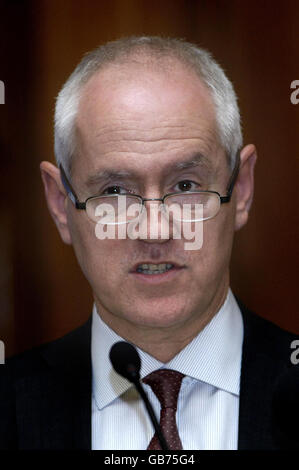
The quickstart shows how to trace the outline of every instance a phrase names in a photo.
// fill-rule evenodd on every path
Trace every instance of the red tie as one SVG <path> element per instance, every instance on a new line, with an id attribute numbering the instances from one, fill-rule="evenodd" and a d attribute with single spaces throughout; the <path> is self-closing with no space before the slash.
<path id="1" fill-rule="evenodd" d="M 170 450 L 182 450 L 182 444 L 178 432 L 176 421 L 177 400 L 181 385 L 184 375 L 174 370 L 162 369 L 153 372 L 143 379 L 143 383 L 150 385 L 153 391 L 159 400 L 161 405 L 160 420 L 160 427 Z M 155 433 L 149 444 L 147 450 L 162 450 L 156 434 Z"/>

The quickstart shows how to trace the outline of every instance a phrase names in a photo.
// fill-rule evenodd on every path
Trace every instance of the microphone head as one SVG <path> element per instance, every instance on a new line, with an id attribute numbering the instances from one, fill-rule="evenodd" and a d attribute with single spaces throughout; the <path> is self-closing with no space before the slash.
<path id="1" fill-rule="evenodd" d="M 131 344 L 124 341 L 121 341 L 114 344 L 111 348 L 109 356 L 113 367 L 117 373 L 121 375 L 127 379 L 131 382 L 136 383 L 140 378 L 140 372 L 141 362 L 140 357 L 135 347 Z"/>

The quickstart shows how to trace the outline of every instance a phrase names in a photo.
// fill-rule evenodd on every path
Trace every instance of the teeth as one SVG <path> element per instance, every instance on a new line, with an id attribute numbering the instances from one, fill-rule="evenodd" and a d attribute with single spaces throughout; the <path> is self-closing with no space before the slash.
<path id="1" fill-rule="evenodd" d="M 142 264 L 137 267 L 137 272 L 138 272 L 145 274 L 157 274 L 162 273 L 167 271 L 173 267 L 173 265 L 168 263 L 163 263 L 159 264 Z"/>

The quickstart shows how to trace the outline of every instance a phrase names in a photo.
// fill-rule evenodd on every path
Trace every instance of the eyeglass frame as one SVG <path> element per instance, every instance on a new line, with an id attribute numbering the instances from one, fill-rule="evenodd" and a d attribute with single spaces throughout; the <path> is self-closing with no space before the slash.
<path id="1" fill-rule="evenodd" d="M 182 194 L 212 193 L 217 194 L 220 200 L 220 204 L 229 203 L 231 199 L 233 189 L 237 179 L 239 173 L 240 165 L 240 153 L 238 150 L 236 157 L 236 161 L 227 186 L 226 192 L 227 192 L 226 196 L 221 196 L 219 192 L 210 190 L 190 191 L 186 191 Z M 81 210 L 86 210 L 86 206 L 87 202 L 91 199 L 102 197 L 110 197 L 115 195 L 102 195 L 92 196 L 88 197 L 85 201 L 80 201 L 67 177 L 64 169 L 61 163 L 59 167 L 61 174 L 61 179 L 64 187 L 67 192 L 68 196 L 74 205 L 76 209 Z M 181 194 L 182 193 L 169 193 L 165 194 L 162 198 L 144 198 L 138 194 L 125 193 L 120 196 L 133 196 L 137 198 L 141 201 L 142 207 L 146 201 L 160 201 L 163 205 L 166 198 L 170 196 Z M 115 196 L 119 196 L 117 193 Z"/>

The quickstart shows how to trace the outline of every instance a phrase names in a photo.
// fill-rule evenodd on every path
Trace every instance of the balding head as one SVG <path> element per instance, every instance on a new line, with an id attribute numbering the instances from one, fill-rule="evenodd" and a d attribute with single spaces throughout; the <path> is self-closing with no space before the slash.
<path id="1" fill-rule="evenodd" d="M 189 43 L 173 38 L 168 39 L 157 37 L 132 37 L 111 42 L 101 46 L 85 56 L 63 87 L 57 98 L 55 118 L 55 151 L 57 162 L 63 164 L 68 171 L 70 171 L 72 158 L 76 153 L 77 146 L 76 135 L 76 121 L 79 104 L 82 91 L 88 81 L 102 70 L 109 67 L 110 71 L 114 70 L 117 76 L 124 80 L 128 80 L 128 69 L 136 79 L 141 67 L 149 72 L 155 70 L 163 70 L 165 74 L 172 75 L 174 63 L 180 62 L 181 66 L 189 73 L 194 72 L 208 89 L 213 102 L 219 139 L 230 161 L 232 167 L 234 163 L 236 154 L 242 145 L 242 138 L 240 126 L 240 118 L 235 94 L 232 85 L 225 75 L 223 71 L 208 52 Z"/>

